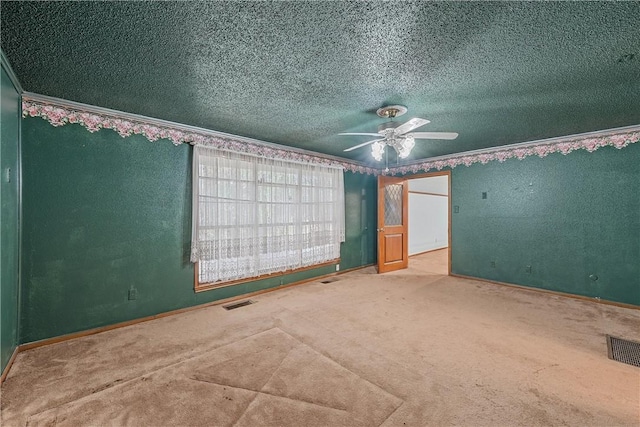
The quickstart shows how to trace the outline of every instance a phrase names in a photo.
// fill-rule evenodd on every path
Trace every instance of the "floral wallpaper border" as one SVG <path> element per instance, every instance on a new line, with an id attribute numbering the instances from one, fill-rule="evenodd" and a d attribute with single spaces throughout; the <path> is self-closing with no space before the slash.
<path id="1" fill-rule="evenodd" d="M 22 107 L 23 117 L 39 117 L 47 121 L 53 126 L 59 127 L 68 124 L 79 124 L 92 133 L 104 129 L 111 129 L 117 132 L 122 138 L 134 135 L 142 135 L 150 141 L 154 142 L 160 139 L 168 139 L 175 145 L 185 144 L 209 146 L 225 150 L 246 153 L 271 158 L 342 167 L 346 170 L 359 173 L 378 175 L 379 169 L 364 166 L 346 161 L 340 161 L 319 156 L 253 143 L 227 137 L 182 130 L 176 127 L 160 126 L 140 120 L 123 119 L 113 115 L 85 111 L 23 98 Z"/>
<path id="2" fill-rule="evenodd" d="M 569 154 L 574 151 L 583 149 L 592 152 L 606 146 L 610 146 L 621 149 L 640 140 L 640 130 L 625 131 L 593 137 L 575 136 L 554 139 L 554 141 L 498 147 L 477 153 L 453 155 L 443 159 L 419 162 L 404 166 L 393 167 L 386 170 L 368 167 L 347 161 L 341 161 L 235 139 L 228 137 L 182 130 L 176 127 L 160 126 L 140 120 L 123 119 L 114 115 L 91 112 L 23 98 L 22 107 L 24 117 L 39 117 L 46 120 L 53 126 L 62 126 L 68 124 L 79 124 L 92 133 L 102 129 L 112 129 L 124 138 L 135 134 L 142 135 L 152 142 L 162 139 L 168 139 L 175 145 L 185 144 L 210 146 L 222 149 L 279 159 L 338 166 L 352 172 L 376 175 L 401 175 L 455 167 L 461 165 L 469 166 L 476 163 L 485 164 L 492 161 L 503 162 L 514 157 L 520 160 L 532 156 L 544 157 L 553 153 Z"/>
<path id="3" fill-rule="evenodd" d="M 514 158 L 521 160 L 527 157 L 536 156 L 543 158 L 552 153 L 559 153 L 566 155 L 574 151 L 582 149 L 593 152 L 603 147 L 610 146 L 621 149 L 640 140 L 640 131 L 631 131 L 595 137 L 569 137 L 551 142 L 532 143 L 526 146 L 519 145 L 512 147 L 501 147 L 474 154 L 462 154 L 439 160 L 421 162 L 389 169 L 387 174 L 394 175 L 402 175 L 433 170 L 440 170 L 444 168 L 454 168 L 460 165 L 470 166 L 476 163 L 486 164 L 492 161 L 502 162 Z"/>

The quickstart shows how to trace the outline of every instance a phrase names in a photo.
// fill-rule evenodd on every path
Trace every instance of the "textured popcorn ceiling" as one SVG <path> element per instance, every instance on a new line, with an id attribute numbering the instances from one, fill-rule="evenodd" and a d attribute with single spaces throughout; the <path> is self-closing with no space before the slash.
<path id="1" fill-rule="evenodd" d="M 418 131 L 455 131 L 461 135 L 454 141 L 418 141 L 408 161 L 457 152 L 640 123 L 640 2 L 481 3 L 467 2 L 112 2 L 1 2 L 2 47 L 26 91 L 43 94 L 359 160 L 374 164 L 368 148 L 345 153 L 341 150 L 368 139 L 358 136 L 337 136 L 339 132 L 374 132 L 382 120 L 375 115 L 376 108 L 391 103 L 405 104 L 410 110 L 400 121 L 419 116 L 432 121 Z"/>

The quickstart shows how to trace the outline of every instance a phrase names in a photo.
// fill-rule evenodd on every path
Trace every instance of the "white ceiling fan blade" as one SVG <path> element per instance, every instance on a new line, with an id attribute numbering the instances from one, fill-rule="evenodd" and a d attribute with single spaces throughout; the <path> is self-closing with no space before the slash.
<path id="1" fill-rule="evenodd" d="M 340 133 L 337 135 L 357 135 L 374 136 L 380 136 L 380 134 L 376 133 Z"/>
<path id="2" fill-rule="evenodd" d="M 452 140 L 458 138 L 458 133 L 450 132 L 415 132 L 408 135 L 413 136 L 414 139 L 431 139 Z"/>
<path id="3" fill-rule="evenodd" d="M 369 141 L 363 143 L 349 148 L 344 150 L 346 152 L 351 151 L 364 146 L 371 144 L 375 142 L 385 140 L 383 139 L 377 139 Z"/>
<path id="4" fill-rule="evenodd" d="M 401 135 L 406 133 L 412 130 L 431 122 L 425 119 L 419 118 L 413 118 L 408 121 L 397 127 L 394 132 L 397 135 Z"/>

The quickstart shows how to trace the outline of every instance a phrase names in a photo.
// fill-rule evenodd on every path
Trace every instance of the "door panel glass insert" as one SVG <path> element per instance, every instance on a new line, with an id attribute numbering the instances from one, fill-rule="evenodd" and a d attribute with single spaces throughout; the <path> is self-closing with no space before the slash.
<path id="1" fill-rule="evenodd" d="M 384 226 L 391 226 L 402 225 L 402 220 L 403 184 L 391 184 L 385 186 L 384 193 Z"/>

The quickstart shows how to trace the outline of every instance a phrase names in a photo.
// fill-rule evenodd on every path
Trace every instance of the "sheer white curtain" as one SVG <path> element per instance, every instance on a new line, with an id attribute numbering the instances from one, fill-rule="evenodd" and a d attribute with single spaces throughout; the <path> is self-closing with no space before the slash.
<path id="1" fill-rule="evenodd" d="M 345 239 L 345 224 L 343 170 L 336 167 L 271 159 L 195 145 L 193 163 L 193 216 L 191 262 L 199 262 L 199 284 L 236 280 L 313 265 L 340 258 L 340 243 Z"/>

